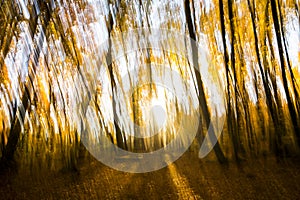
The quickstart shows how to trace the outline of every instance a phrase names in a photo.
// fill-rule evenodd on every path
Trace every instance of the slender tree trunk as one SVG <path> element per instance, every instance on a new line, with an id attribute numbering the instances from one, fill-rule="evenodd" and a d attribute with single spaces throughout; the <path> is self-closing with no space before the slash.
<path id="1" fill-rule="evenodd" d="M 193 59 L 193 63 L 196 70 L 195 71 L 196 78 L 199 92 L 199 97 L 198 95 L 199 102 L 199 106 L 200 104 L 205 120 L 206 126 L 208 129 L 211 120 L 210 115 L 208 108 L 204 91 L 202 78 L 201 78 L 199 69 L 198 60 L 198 52 L 197 48 L 192 40 L 196 41 L 196 37 L 195 32 L 193 26 L 191 15 L 191 11 L 190 7 L 189 0 L 185 0 L 184 2 L 185 8 L 186 21 L 187 21 L 189 33 L 191 40 Z M 227 160 L 224 155 L 224 154 L 221 149 L 219 142 L 217 140 L 217 142 L 214 147 L 215 152 L 219 162 L 222 163 L 226 162 Z M 208 134 L 211 140 L 215 140 L 216 138 L 214 130 L 213 129 L 212 134 Z"/>
<path id="2" fill-rule="evenodd" d="M 271 2 L 271 6 L 272 14 L 275 30 L 278 47 L 279 53 L 280 63 L 282 76 L 284 89 L 286 94 L 287 102 L 292 121 L 294 130 L 297 137 L 297 143 L 299 143 L 300 137 L 300 126 L 299 119 L 297 115 L 289 89 L 286 71 L 286 64 L 284 56 L 283 43 L 282 44 L 281 34 L 282 30 L 280 29 L 279 20 L 277 9 L 277 1 L 275 0 L 270 0 Z"/>
<path id="3" fill-rule="evenodd" d="M 117 120 L 118 116 L 117 117 L 116 102 L 116 98 L 114 94 L 114 89 L 116 85 L 116 83 L 114 77 L 112 60 L 111 49 L 111 32 L 113 28 L 114 24 L 112 14 L 110 10 L 109 14 L 108 23 L 108 39 L 109 43 L 107 57 L 106 55 L 106 59 L 108 66 L 112 90 L 112 104 L 114 120 L 114 126 L 116 133 L 117 144 L 120 148 L 127 149 L 127 145 L 125 139 L 122 134 L 122 132 L 118 124 Z"/>

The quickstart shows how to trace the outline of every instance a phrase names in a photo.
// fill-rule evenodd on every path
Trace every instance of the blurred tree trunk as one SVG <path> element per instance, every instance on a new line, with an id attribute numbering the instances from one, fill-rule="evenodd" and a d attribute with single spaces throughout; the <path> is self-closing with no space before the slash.
<path id="1" fill-rule="evenodd" d="M 284 57 L 284 53 L 283 44 L 281 36 L 283 31 L 280 26 L 280 21 L 277 10 L 282 9 L 278 7 L 278 3 L 277 0 L 270 0 L 271 2 L 271 9 L 273 20 L 278 48 L 279 54 L 282 77 L 283 81 L 283 85 L 285 92 L 288 106 L 291 118 L 295 133 L 297 137 L 297 143 L 299 142 L 300 136 L 300 126 L 299 119 L 297 115 L 297 113 L 294 102 L 293 102 L 291 93 L 290 92 L 289 87 L 286 70 L 287 66 L 286 61 Z"/>
<path id="2" fill-rule="evenodd" d="M 2 153 L 1 162 L 5 163 L 13 160 L 15 152 L 16 151 L 19 139 L 22 132 L 22 127 L 24 123 L 25 119 L 25 115 L 27 111 L 31 104 L 30 93 L 33 89 L 33 83 L 35 79 L 35 75 L 36 69 L 34 67 L 33 71 L 30 71 L 22 91 L 23 92 L 21 102 L 21 104 L 17 106 L 17 102 L 13 103 L 14 107 L 12 117 L 13 117 L 12 121 L 12 125 L 10 131 L 7 143 L 4 148 Z M 36 20 L 39 17 L 43 23 L 41 25 L 45 30 L 50 19 L 50 14 L 47 5 L 43 2 L 39 3 L 40 9 L 40 15 L 36 17 L 36 11 L 32 9 L 32 19 L 29 23 L 32 33 L 34 34 L 36 30 L 37 26 Z M 35 55 L 33 59 L 33 63 L 37 64 L 40 55 L 41 49 L 36 47 Z M 36 41 L 41 43 L 44 39 Z M 14 11 L 8 10 L 6 12 L 12 12 Z M 13 3 L 11 7 L 14 7 Z M 9 43 L 4 43 L 5 45 Z M 38 46 L 43 46 L 39 44 Z"/>
<path id="3" fill-rule="evenodd" d="M 114 76 L 113 67 L 113 63 L 111 51 L 111 33 L 113 29 L 114 25 L 113 16 L 112 10 L 109 11 L 108 22 L 107 26 L 108 28 L 108 41 L 109 43 L 108 50 L 106 58 L 106 62 L 108 66 L 110 77 L 112 92 L 112 105 L 114 121 L 114 125 L 117 142 L 117 144 L 120 148 L 125 149 L 127 149 L 127 146 L 126 141 L 118 124 L 117 120 L 118 116 L 117 117 L 116 102 L 117 104 L 116 99 L 114 92 L 114 89 L 116 85 L 116 82 Z M 116 5 L 116 13 L 117 13 L 119 9 L 120 1 L 117 1 L 115 7 Z"/>
<path id="4" fill-rule="evenodd" d="M 185 0 L 184 2 L 186 19 L 188 27 L 189 35 L 191 39 L 192 53 L 193 61 L 193 65 L 196 77 L 196 78 L 199 94 L 198 98 L 200 107 L 201 107 L 204 117 L 207 129 L 208 129 L 211 120 L 206 99 L 205 92 L 204 94 L 203 82 L 201 77 L 200 72 L 198 61 L 198 51 L 197 47 L 195 43 L 197 41 L 194 28 L 193 29 L 193 24 L 191 14 L 191 10 L 189 0 Z M 227 160 L 220 146 L 219 141 L 217 141 L 213 148 L 215 152 L 219 162 L 222 163 L 226 162 Z M 212 141 L 216 140 L 216 136 L 214 130 L 208 135 L 211 141 Z M 200 129 L 201 127 L 201 121 L 199 127 Z M 199 135 L 199 131 L 198 129 L 198 133 Z"/>

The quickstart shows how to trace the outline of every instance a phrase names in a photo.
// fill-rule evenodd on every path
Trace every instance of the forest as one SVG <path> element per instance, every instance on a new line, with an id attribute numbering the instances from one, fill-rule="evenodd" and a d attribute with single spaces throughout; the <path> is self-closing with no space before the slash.
<path id="1" fill-rule="evenodd" d="M 257 167 L 262 160 L 268 160 L 266 166 L 273 162 L 291 161 L 293 173 L 298 174 L 300 135 L 300 26 L 299 0 L 293 0 L 131 0 L 2 0 L 0 6 L 0 167 L 5 177 L 17 168 L 18 174 L 27 173 L 43 177 L 43 173 L 52 172 L 80 173 L 88 161 L 94 163 L 95 159 L 116 170 L 135 173 L 165 170 L 176 171 L 176 163 L 189 162 L 189 169 L 208 159 L 212 168 L 245 165 Z M 186 190 L 181 193 L 193 194 L 195 199 L 202 199 L 191 191 Z M 182 197 L 178 191 L 178 199 L 188 199 L 189 195 Z M 295 174 L 294 185 L 300 180 Z M 290 197 L 300 197 L 297 193 Z M 206 198 L 213 198 L 205 193 Z M 123 178 L 119 173 L 116 177 Z M 104 197 L 108 199 L 117 197 Z"/>

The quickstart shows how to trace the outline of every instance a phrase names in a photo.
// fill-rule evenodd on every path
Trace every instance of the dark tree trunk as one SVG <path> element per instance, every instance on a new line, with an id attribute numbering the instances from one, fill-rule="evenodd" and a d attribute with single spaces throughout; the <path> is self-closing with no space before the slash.
<path id="1" fill-rule="evenodd" d="M 284 31 L 280 29 L 279 19 L 277 9 L 277 1 L 275 0 L 271 0 L 271 6 L 272 14 L 275 30 L 278 47 L 279 53 L 280 63 L 282 76 L 284 89 L 286 94 L 287 102 L 291 118 L 296 136 L 297 136 L 297 143 L 299 143 L 300 135 L 300 129 L 299 120 L 297 114 L 289 89 L 286 71 L 286 64 L 284 56 L 283 43 L 282 44 L 281 32 Z"/>
<path id="2" fill-rule="evenodd" d="M 113 28 L 114 24 L 111 11 L 110 11 L 109 15 L 108 24 L 108 37 L 109 47 L 106 59 L 108 66 L 110 76 L 112 91 L 112 104 L 114 120 L 114 126 L 116 133 L 117 144 L 120 148 L 125 149 L 127 149 L 127 145 L 124 137 L 123 136 L 122 132 L 118 124 L 117 119 L 118 118 L 116 108 L 116 98 L 114 94 L 114 89 L 116 85 L 116 83 L 114 77 L 112 60 L 111 49 L 111 32 Z"/>
<path id="3" fill-rule="evenodd" d="M 196 41 L 195 29 L 194 31 L 191 15 L 191 11 L 190 7 L 189 0 L 185 0 L 184 4 L 185 6 L 185 11 L 186 19 L 188 26 L 189 33 L 191 40 L 193 59 L 193 63 L 195 68 L 195 72 L 199 94 L 198 98 L 199 100 L 199 106 L 200 104 L 205 120 L 206 126 L 208 129 L 211 120 L 204 91 L 203 84 L 199 69 L 198 60 L 198 52 L 197 47 L 193 41 L 192 40 Z M 217 142 L 214 147 L 213 147 L 219 162 L 222 163 L 226 162 L 227 160 L 223 153 L 219 143 L 217 140 Z M 213 130 L 209 136 L 211 140 L 215 140 L 216 138 L 214 130 Z"/>

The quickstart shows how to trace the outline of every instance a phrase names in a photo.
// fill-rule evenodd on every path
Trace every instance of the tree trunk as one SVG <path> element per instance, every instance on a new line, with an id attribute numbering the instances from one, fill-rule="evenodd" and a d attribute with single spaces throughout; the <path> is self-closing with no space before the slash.
<path id="1" fill-rule="evenodd" d="M 208 108 L 204 91 L 203 84 L 199 69 L 198 60 L 198 50 L 194 43 L 195 42 L 191 42 L 192 48 L 193 60 L 194 68 L 196 69 L 195 72 L 199 94 L 198 98 L 200 107 L 201 107 L 204 117 L 207 129 L 209 127 L 211 119 L 210 118 L 210 114 Z M 196 41 L 196 37 L 192 22 L 190 5 L 189 4 L 189 0 L 185 0 L 185 11 L 186 19 L 188 26 L 189 33 L 191 40 L 192 41 L 192 40 Z M 215 152 L 219 162 L 222 163 L 226 162 L 227 160 L 223 153 L 219 143 L 217 140 L 217 142 L 213 148 Z M 210 140 L 215 140 L 216 138 L 214 130 L 209 134 Z M 201 128 L 200 125 L 199 128 Z"/>

